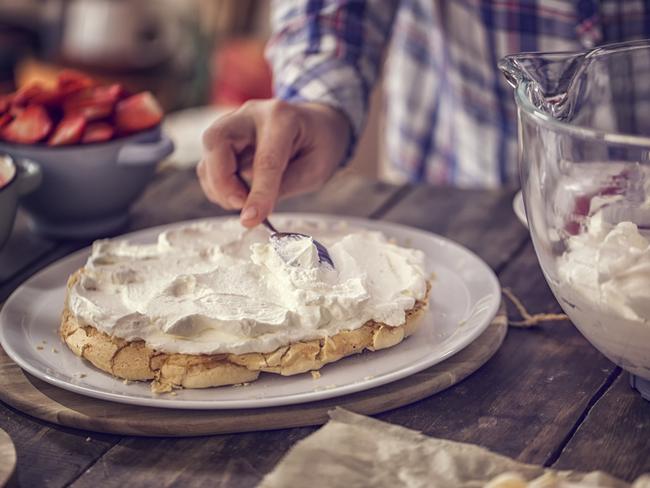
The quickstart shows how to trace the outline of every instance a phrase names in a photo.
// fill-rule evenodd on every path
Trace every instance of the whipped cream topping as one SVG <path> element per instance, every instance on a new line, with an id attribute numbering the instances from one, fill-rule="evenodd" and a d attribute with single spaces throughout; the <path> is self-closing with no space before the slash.
<path id="1" fill-rule="evenodd" d="M 397 246 L 380 233 L 360 229 L 352 230 L 343 225 L 333 228 L 306 222 L 292 222 L 289 229 L 313 236 L 327 247 L 336 269 L 319 263 L 316 249 L 310 239 L 284 240 L 282 246 L 273 246 L 269 241 L 269 233 L 261 228 L 246 230 L 234 219 L 224 221 L 202 222 L 162 232 L 155 244 L 136 244 L 121 240 L 102 240 L 95 243 L 81 279 L 70 289 L 67 306 L 79 321 L 126 340 L 143 340 L 151 347 L 161 351 L 194 354 L 269 352 L 293 342 L 331 336 L 342 330 L 354 330 L 371 319 L 394 327 L 405 323 L 405 312 L 426 296 L 427 287 L 424 269 L 424 256 L 421 251 Z"/>
<path id="2" fill-rule="evenodd" d="M 568 249 L 560 259 L 559 268 L 561 278 L 568 284 L 573 286 L 601 308 L 624 318 L 643 322 L 647 325 L 650 318 L 650 242 L 639 230 L 635 223 L 626 220 L 613 225 L 604 220 L 602 211 L 598 211 L 588 219 L 587 232 L 571 237 L 568 241 Z"/>

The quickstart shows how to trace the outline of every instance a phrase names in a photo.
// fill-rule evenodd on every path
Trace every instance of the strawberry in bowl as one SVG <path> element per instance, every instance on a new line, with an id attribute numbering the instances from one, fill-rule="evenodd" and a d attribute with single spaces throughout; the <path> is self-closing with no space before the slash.
<path id="1" fill-rule="evenodd" d="M 22 199 L 22 204 L 28 212 L 33 228 L 40 233 L 57 238 L 94 238 L 112 234 L 124 226 L 128 219 L 128 209 L 153 176 L 157 163 L 173 152 L 173 142 L 162 133 L 160 128 L 164 112 L 151 92 L 131 93 L 119 84 L 100 84 L 91 78 L 75 71 L 65 70 L 60 73 L 54 88 L 33 83 L 9 95 L 0 96 L 0 151 L 17 159 L 24 158 L 35 162 L 41 167 L 42 183 L 36 191 Z"/>
<path id="2" fill-rule="evenodd" d="M 0 141 L 19 144 L 34 144 L 39 143 L 51 146 L 57 146 L 103 142 L 150 129 L 159 125 L 163 117 L 163 111 L 156 99 L 150 92 L 131 94 L 120 84 L 101 85 L 85 75 L 74 71 L 67 70 L 60 73 L 55 87 L 49 88 L 37 83 L 32 83 L 14 93 L 0 97 Z M 101 130 L 102 137 L 98 138 L 97 126 L 92 126 L 94 122 L 101 122 L 104 127 L 110 126 L 113 131 Z"/>

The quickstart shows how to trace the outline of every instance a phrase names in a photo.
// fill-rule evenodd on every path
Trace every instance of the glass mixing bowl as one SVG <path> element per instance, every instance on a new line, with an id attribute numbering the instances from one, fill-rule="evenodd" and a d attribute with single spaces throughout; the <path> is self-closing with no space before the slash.
<path id="1" fill-rule="evenodd" d="M 504 58 L 499 66 L 514 88 L 518 114 L 520 172 L 526 212 L 533 243 L 545 277 L 561 306 L 582 334 L 607 357 L 633 375 L 633 384 L 650 400 L 650 41 L 611 45 L 581 53 L 525 53 Z"/>

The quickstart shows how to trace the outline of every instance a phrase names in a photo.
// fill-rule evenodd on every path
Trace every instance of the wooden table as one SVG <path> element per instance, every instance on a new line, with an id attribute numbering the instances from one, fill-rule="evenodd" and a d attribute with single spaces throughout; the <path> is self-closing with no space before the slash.
<path id="1" fill-rule="evenodd" d="M 408 427 L 433 436 L 478 444 L 525 462 L 554 467 L 584 470 L 601 469 L 629 481 L 650 469 L 650 404 L 628 387 L 628 376 L 591 346 L 568 321 L 547 323 L 534 329 L 511 329 L 501 349 L 483 368 L 458 385 L 415 404 L 379 415 L 379 419 Z M 128 437 L 103 435 L 45 424 L 0 403 L 0 427 L 8 432 L 16 445 L 19 463 L 12 483 L 16 486 L 71 486 L 78 487 L 155 485 L 160 486 L 254 486 L 295 442 L 315 431 L 309 427 L 265 432 L 180 439 Z M 543 278 L 526 229 L 515 218 L 511 205 L 514 191 L 478 191 L 406 186 L 400 187 L 368 181 L 352 174 L 340 174 L 320 193 L 282 202 L 278 210 L 315 212 L 383 219 L 421 228 L 452 238 L 476 252 L 496 271 L 503 286 L 511 288 L 532 313 L 561 311 Z M 131 229 L 224 213 L 203 198 L 192 171 L 170 171 L 161 172 L 132 210 Z M 24 280 L 41 268 L 87 243 L 83 242 L 55 243 L 30 234 L 21 216 L 7 248 L 0 253 L 0 304 Z"/>

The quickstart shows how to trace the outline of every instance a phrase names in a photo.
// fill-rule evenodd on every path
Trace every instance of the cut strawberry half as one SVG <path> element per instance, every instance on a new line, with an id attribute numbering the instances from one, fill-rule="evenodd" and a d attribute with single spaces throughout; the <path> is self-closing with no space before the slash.
<path id="1" fill-rule="evenodd" d="M 9 108 L 7 113 L 9 113 L 12 117 L 16 117 L 20 115 L 25 109 L 25 107 L 20 106 L 12 104 Z"/>
<path id="2" fill-rule="evenodd" d="M 94 80 L 80 72 L 72 70 L 63 70 L 58 74 L 57 81 L 57 90 L 62 97 L 65 97 L 80 91 L 84 89 L 92 87 L 96 84 Z"/>
<path id="3" fill-rule="evenodd" d="M 83 136 L 81 140 L 82 143 L 87 143 L 104 142 L 109 140 L 113 137 L 114 133 L 114 129 L 110 124 L 103 122 L 92 122 L 87 125 L 84 132 Z"/>
<path id="4" fill-rule="evenodd" d="M 64 113 L 67 115 L 82 115 L 88 120 L 95 120 L 107 117 L 111 115 L 116 104 L 123 92 L 122 86 L 117 84 L 106 86 L 99 86 L 82 90 L 68 97 L 63 104 Z"/>
<path id="5" fill-rule="evenodd" d="M 9 123 L 13 118 L 13 116 L 12 115 L 8 113 L 5 113 L 0 115 L 0 129 L 1 129 Z"/>
<path id="6" fill-rule="evenodd" d="M 116 107 L 115 114 L 115 124 L 119 132 L 128 133 L 135 132 L 151 128 L 160 123 L 163 117 L 163 110 L 153 95 L 149 92 L 142 92 L 119 102 Z"/>
<path id="7" fill-rule="evenodd" d="M 91 121 L 107 118 L 113 113 L 114 104 L 106 103 L 90 103 L 76 106 L 73 108 L 67 106 L 64 110 L 64 116 L 83 116 L 86 120 Z"/>
<path id="8" fill-rule="evenodd" d="M 42 106 L 35 105 L 31 105 L 26 108 L 13 120 L 6 126 L 2 130 L 1 134 L 3 139 L 10 142 L 23 143 L 28 144 L 35 143 L 45 138 L 49 133 L 52 127 L 52 123 L 46 111 Z"/>
<path id="9" fill-rule="evenodd" d="M 63 100 L 63 96 L 57 90 L 44 89 L 40 92 L 35 94 L 29 101 L 30 104 L 38 105 L 42 105 L 49 108 L 54 108 L 59 107 Z"/>
<path id="10" fill-rule="evenodd" d="M 83 117 L 78 115 L 74 116 L 64 117 L 58 125 L 51 136 L 48 141 L 48 145 L 53 146 L 67 145 L 74 144 L 80 141 L 86 125 L 86 119 Z"/>
<path id="11" fill-rule="evenodd" d="M 9 95 L 5 95 L 7 96 L 0 96 L 0 114 L 4 114 L 4 113 L 8 112 L 10 106 L 11 100 L 11 96 Z"/>
<path id="12" fill-rule="evenodd" d="M 23 107 L 30 103 L 36 97 L 42 94 L 46 90 L 41 84 L 37 83 L 33 83 L 23 87 L 16 91 L 13 97 L 12 102 L 12 106 L 16 106 Z"/>

